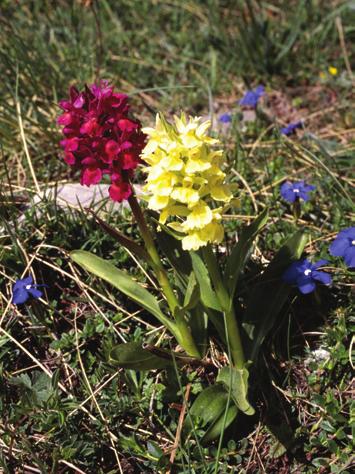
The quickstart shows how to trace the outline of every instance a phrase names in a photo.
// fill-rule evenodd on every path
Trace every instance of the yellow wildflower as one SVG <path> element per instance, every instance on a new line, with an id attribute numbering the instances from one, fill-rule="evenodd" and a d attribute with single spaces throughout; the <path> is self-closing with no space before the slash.
<path id="1" fill-rule="evenodd" d="M 141 157 L 148 165 L 145 169 L 147 176 L 145 191 L 149 194 L 148 205 L 149 209 L 160 211 L 159 223 L 164 224 L 168 221 L 167 225 L 176 231 L 182 234 L 182 245 L 185 250 L 196 250 L 210 243 L 219 243 L 223 240 L 224 230 L 221 221 L 221 208 L 217 208 L 216 202 L 229 203 L 232 197 L 229 187 L 225 182 L 225 173 L 220 169 L 223 161 L 223 152 L 211 148 L 220 142 L 208 136 L 207 131 L 211 125 L 209 121 L 203 122 L 197 117 L 187 117 L 183 114 L 179 117 L 174 117 L 174 124 L 169 124 L 161 115 L 157 115 L 155 128 L 146 128 L 142 131 L 150 137 Z"/>
<path id="2" fill-rule="evenodd" d="M 338 73 L 338 69 L 335 67 L 332 66 L 328 67 L 328 72 L 333 76 L 337 75 Z"/>

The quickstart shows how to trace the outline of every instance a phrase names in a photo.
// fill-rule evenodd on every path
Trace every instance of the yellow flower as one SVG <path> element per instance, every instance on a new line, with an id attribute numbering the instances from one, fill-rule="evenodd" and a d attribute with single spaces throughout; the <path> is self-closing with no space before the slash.
<path id="1" fill-rule="evenodd" d="M 221 222 L 221 208 L 217 207 L 219 202 L 228 204 L 232 198 L 231 192 L 225 181 L 225 174 L 221 168 L 223 160 L 223 151 L 211 148 L 220 142 L 208 136 L 207 132 L 210 126 L 210 121 L 201 122 L 199 117 L 187 117 L 183 114 L 179 117 L 174 117 L 174 124 L 169 124 L 162 115 L 157 115 L 155 128 L 146 128 L 142 130 L 150 137 L 141 157 L 148 164 L 145 168 L 147 175 L 145 190 L 148 194 L 148 208 L 160 211 L 159 223 L 164 224 L 168 221 L 167 225 L 176 231 L 182 234 L 182 245 L 185 250 L 196 250 L 210 243 L 220 243 L 224 235 L 224 230 Z"/>
<path id="2" fill-rule="evenodd" d="M 328 72 L 333 76 L 337 75 L 338 73 L 338 69 L 335 67 L 332 66 L 328 67 Z"/>

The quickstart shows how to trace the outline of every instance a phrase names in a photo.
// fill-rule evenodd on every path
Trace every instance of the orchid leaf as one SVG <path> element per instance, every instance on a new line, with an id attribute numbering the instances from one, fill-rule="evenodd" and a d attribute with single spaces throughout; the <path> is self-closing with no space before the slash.
<path id="1" fill-rule="evenodd" d="M 163 369 L 173 364 L 172 360 L 160 357 L 150 351 L 143 348 L 141 343 L 137 342 L 128 342 L 130 343 L 119 344 L 112 349 L 109 356 L 109 360 L 111 364 L 122 368 L 140 371 L 158 369 Z"/>
<path id="2" fill-rule="evenodd" d="M 225 417 L 225 412 L 228 401 L 228 393 L 222 383 L 217 383 L 212 386 L 209 386 L 200 393 L 192 405 L 189 412 L 190 416 L 186 418 L 184 430 L 191 430 L 191 420 L 196 423 L 207 429 L 207 430 L 201 441 L 203 444 L 207 443 L 220 436 L 221 432 L 230 425 L 237 416 L 238 410 L 232 399 L 227 411 L 226 420 Z"/>
<path id="3" fill-rule="evenodd" d="M 247 398 L 248 390 L 248 382 L 249 374 L 248 370 L 244 367 L 243 369 L 239 369 L 232 367 L 225 367 L 220 370 L 217 379 L 218 382 L 222 382 L 226 388 L 227 392 L 231 388 L 231 396 L 234 401 L 236 405 L 241 411 L 247 415 L 253 415 L 255 412 L 254 408 L 251 406 Z"/>
<path id="4" fill-rule="evenodd" d="M 191 260 L 188 253 L 182 249 L 181 242 L 168 233 L 165 226 L 161 226 L 162 230 L 156 233 L 156 239 L 161 250 L 167 259 L 172 268 L 173 268 L 181 281 L 186 285 L 187 281 L 192 269 Z"/>
<path id="5" fill-rule="evenodd" d="M 212 441 L 220 436 L 221 432 L 228 428 L 237 416 L 238 412 L 238 407 L 233 403 L 231 403 L 227 411 L 226 418 L 224 412 L 220 416 L 210 427 L 202 438 L 201 443 L 204 445 Z"/>
<path id="6" fill-rule="evenodd" d="M 170 330 L 174 333 L 175 327 L 174 323 L 162 313 L 157 299 L 148 291 L 135 281 L 128 275 L 124 272 L 118 269 L 111 263 L 89 252 L 81 250 L 76 250 L 71 253 L 71 258 L 83 268 L 109 283 L 115 287 L 153 315 Z"/>
<path id="7" fill-rule="evenodd" d="M 257 235 L 265 225 L 268 219 L 268 209 L 264 209 L 264 211 L 256 217 L 254 221 L 248 226 L 242 229 L 238 241 L 234 247 L 231 254 L 228 259 L 224 277 L 227 286 L 232 299 L 235 292 L 240 274 L 249 256 L 254 241 Z"/>
<path id="8" fill-rule="evenodd" d="M 216 293 L 213 291 L 208 271 L 201 258 L 198 254 L 194 252 L 190 252 L 192 263 L 193 268 L 195 275 L 200 287 L 200 294 L 202 303 L 207 307 L 221 312 L 221 307 L 218 300 Z"/>
<path id="9" fill-rule="evenodd" d="M 195 274 L 191 271 L 188 281 L 187 286 L 185 292 L 183 307 L 187 310 L 195 307 L 199 301 L 200 296 L 199 287 L 199 286 L 196 280 Z"/>
<path id="10" fill-rule="evenodd" d="M 200 420 L 201 424 L 203 427 L 211 423 L 214 423 L 220 416 L 223 412 L 225 408 L 228 396 L 227 392 L 222 384 L 217 383 L 204 389 L 197 397 L 191 407 L 189 412 L 192 418 L 196 420 Z M 186 424 L 189 424 L 189 418 L 186 419 Z"/>
<path id="11" fill-rule="evenodd" d="M 262 275 L 257 283 L 252 288 L 248 298 L 242 325 L 246 333 L 249 337 L 249 342 L 246 338 L 246 357 L 253 361 L 256 359 L 260 348 L 266 336 L 275 324 L 280 313 L 291 291 L 291 287 L 282 281 L 282 275 L 292 262 L 299 259 L 301 256 L 307 241 L 307 235 L 302 231 L 298 231 L 285 243 L 275 256 Z"/>

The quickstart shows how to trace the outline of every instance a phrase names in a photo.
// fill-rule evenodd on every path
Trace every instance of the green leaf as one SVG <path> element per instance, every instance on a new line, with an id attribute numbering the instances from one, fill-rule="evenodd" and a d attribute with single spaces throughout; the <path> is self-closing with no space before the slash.
<path id="1" fill-rule="evenodd" d="M 200 294 L 202 303 L 207 307 L 218 311 L 222 310 L 218 301 L 217 295 L 213 290 L 211 284 L 208 271 L 202 260 L 198 254 L 193 252 L 190 252 L 192 263 L 193 268 L 195 275 L 200 287 Z"/>
<path id="2" fill-rule="evenodd" d="M 206 308 L 201 304 L 197 304 L 197 307 L 191 308 L 185 316 L 193 338 L 201 355 L 204 356 L 206 352 L 208 345 L 208 330 L 207 332 L 208 324 L 208 316 L 205 310 Z"/>
<path id="3" fill-rule="evenodd" d="M 172 365 L 172 361 L 158 356 L 147 350 L 142 348 L 142 344 L 138 342 L 128 342 L 130 343 L 119 344 L 112 349 L 109 356 L 109 360 L 112 364 L 126 369 L 137 370 L 145 370 L 162 369 Z"/>
<path id="4" fill-rule="evenodd" d="M 203 444 L 215 439 L 220 435 L 222 430 L 228 427 L 236 417 L 238 412 L 238 409 L 231 398 L 231 404 L 228 408 L 226 419 L 224 421 L 225 412 L 228 401 L 228 394 L 223 384 L 221 383 L 217 383 L 212 386 L 209 386 L 200 393 L 194 402 L 189 411 L 190 416 L 186 417 L 184 429 L 191 431 L 191 419 L 196 422 L 199 420 L 201 425 L 207 429 L 207 430 L 201 441 Z"/>
<path id="5" fill-rule="evenodd" d="M 190 309 L 195 307 L 199 301 L 200 297 L 199 287 L 197 283 L 196 278 L 193 272 L 191 272 L 189 277 L 187 286 L 185 292 L 183 307 L 186 310 Z"/>
<path id="6" fill-rule="evenodd" d="M 224 411 L 228 396 L 227 392 L 222 384 L 217 383 L 204 389 L 196 398 L 189 411 L 192 418 L 201 420 L 203 426 L 216 421 Z M 189 417 L 187 417 L 185 424 L 189 424 Z"/>
<path id="7" fill-rule="evenodd" d="M 230 424 L 234 421 L 238 413 L 238 408 L 233 402 L 228 408 L 226 416 L 226 419 L 224 419 L 225 416 L 224 411 L 220 416 L 214 423 L 207 431 L 203 437 L 201 441 L 202 444 L 206 444 L 210 442 L 219 437 L 222 431 L 223 430 L 227 429 Z"/>
<path id="8" fill-rule="evenodd" d="M 259 232 L 265 225 L 268 219 L 268 209 L 264 209 L 264 211 L 258 216 L 255 219 L 250 225 L 242 229 L 238 241 L 234 247 L 231 254 L 228 258 L 224 276 L 225 282 L 229 290 L 232 299 L 233 298 L 240 274 L 249 256 L 251 248 L 256 237 Z"/>
<path id="9" fill-rule="evenodd" d="M 246 346 L 245 350 L 247 359 L 254 361 L 266 336 L 276 323 L 277 318 L 287 299 L 292 288 L 281 280 L 283 273 L 293 261 L 298 260 L 301 256 L 308 238 L 303 231 L 298 231 L 285 243 L 268 266 L 257 283 L 253 287 L 250 292 L 247 302 L 242 325 L 249 338 L 246 342 Z"/>
<path id="10" fill-rule="evenodd" d="M 220 370 L 217 379 L 218 382 L 222 382 L 226 388 L 227 392 L 231 388 L 231 396 L 234 401 L 236 405 L 241 411 L 247 415 L 253 415 L 255 412 L 254 408 L 251 406 L 247 398 L 248 388 L 248 381 L 249 373 L 247 368 L 239 369 L 232 367 L 225 367 Z"/>
<path id="11" fill-rule="evenodd" d="M 167 259 L 169 263 L 176 273 L 181 281 L 186 285 L 190 274 L 192 270 L 191 260 L 188 253 L 182 249 L 181 242 L 170 234 L 167 227 L 160 225 L 162 229 L 161 231 L 156 233 L 156 239 L 160 248 Z"/>
<path id="12" fill-rule="evenodd" d="M 71 258 L 78 264 L 90 272 L 102 279 L 108 282 L 152 314 L 170 330 L 174 334 L 175 328 L 175 324 L 163 314 L 155 297 L 124 272 L 118 269 L 111 263 L 89 252 L 81 250 L 76 250 L 71 253 Z"/>

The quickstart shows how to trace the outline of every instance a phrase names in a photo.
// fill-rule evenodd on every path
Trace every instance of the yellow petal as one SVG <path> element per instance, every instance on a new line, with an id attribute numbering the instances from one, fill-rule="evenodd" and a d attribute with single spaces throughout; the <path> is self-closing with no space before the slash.
<path id="1" fill-rule="evenodd" d="M 213 214 L 211 209 L 205 203 L 200 203 L 194 207 L 191 211 L 183 225 L 185 231 L 193 229 L 200 229 L 204 227 L 211 222 L 213 218 Z"/>
<path id="2" fill-rule="evenodd" d="M 213 199 L 220 201 L 229 202 L 232 197 L 231 193 L 227 184 L 221 184 L 220 185 L 212 186 L 210 189 L 210 193 Z"/>
<path id="3" fill-rule="evenodd" d="M 182 248 L 187 251 L 192 250 L 197 250 L 201 247 L 206 245 L 208 243 L 207 242 L 201 239 L 198 232 L 193 233 L 186 236 L 182 239 Z"/>
<path id="4" fill-rule="evenodd" d="M 169 196 L 161 196 L 154 194 L 150 197 L 148 204 L 148 207 L 153 210 L 160 210 L 164 208 L 168 205 L 170 198 Z"/>
<path id="5" fill-rule="evenodd" d="M 186 204 L 192 204 L 198 202 L 199 198 L 199 193 L 195 190 L 190 188 L 184 187 L 176 187 L 178 188 L 174 188 L 173 193 L 172 191 L 171 197 L 177 201 Z"/>

